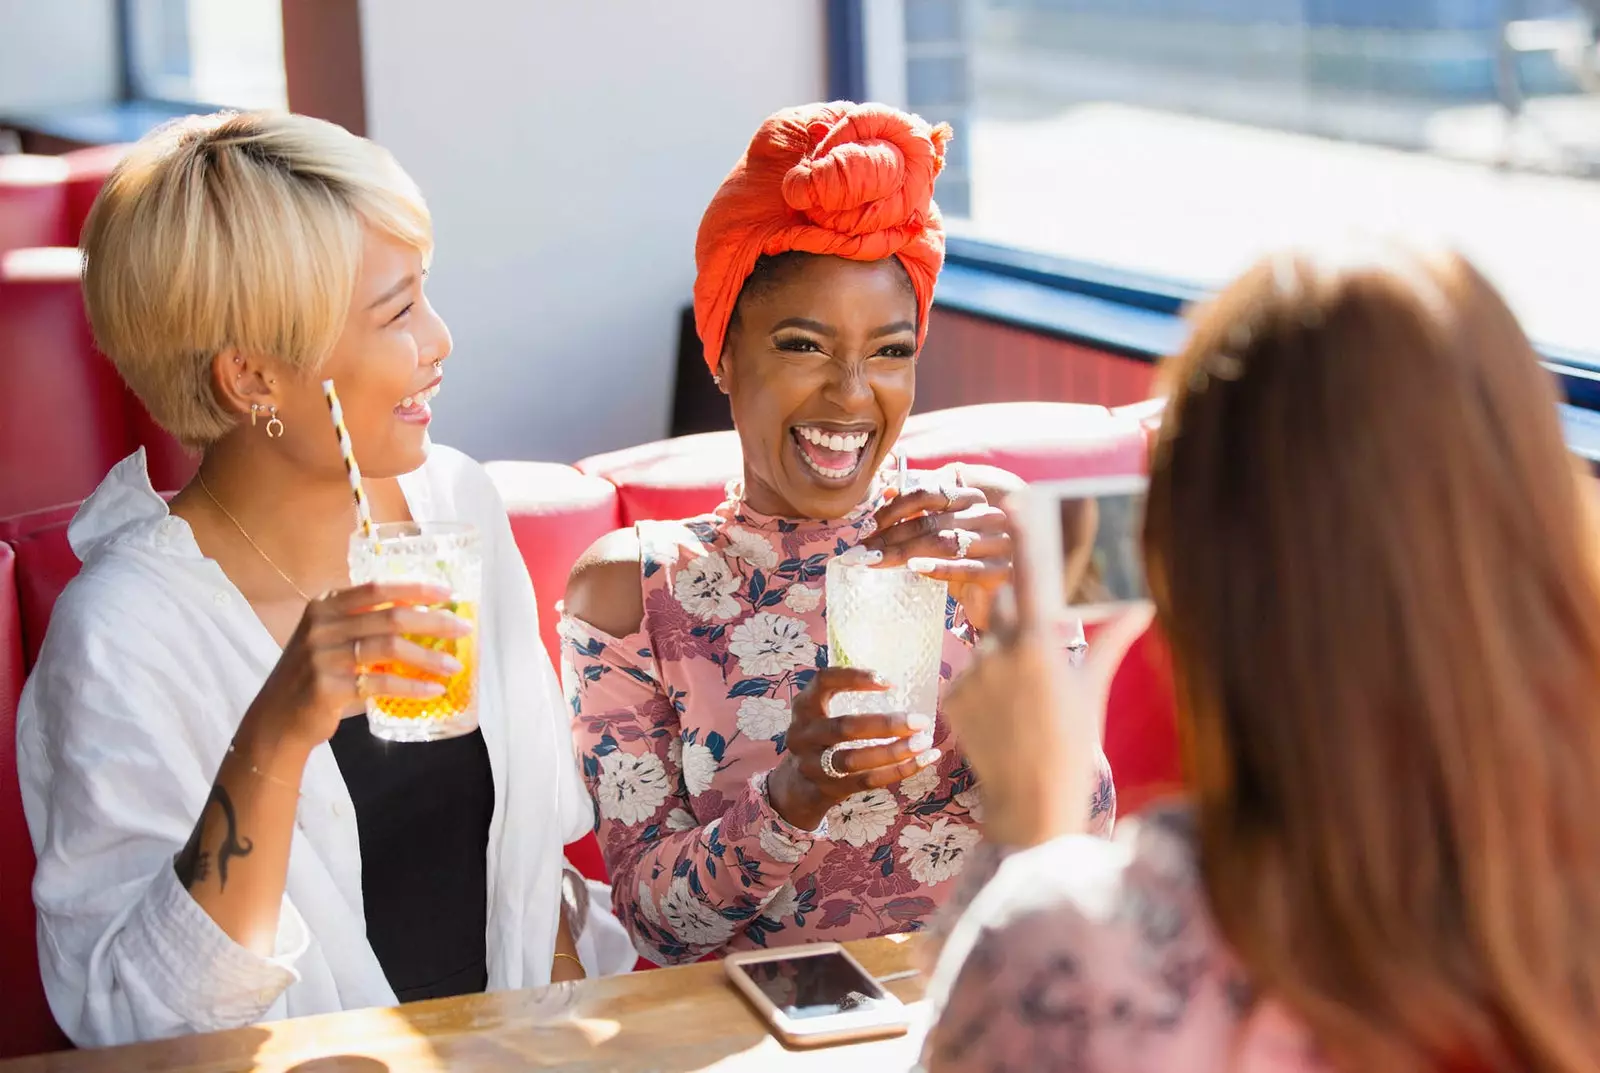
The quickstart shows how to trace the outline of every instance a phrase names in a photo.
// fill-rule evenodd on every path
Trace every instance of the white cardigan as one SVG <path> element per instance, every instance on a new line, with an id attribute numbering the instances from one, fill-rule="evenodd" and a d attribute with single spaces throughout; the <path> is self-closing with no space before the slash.
<path id="1" fill-rule="evenodd" d="M 22 797 L 39 864 L 34 882 L 42 976 L 53 1014 L 78 1045 L 106 1045 L 397 1002 L 365 935 L 359 839 L 351 799 L 329 745 L 315 748 L 305 769 L 274 956 L 262 958 L 229 939 L 178 883 L 172 861 L 191 833 L 239 721 L 281 652 L 238 591 L 150 486 L 141 450 L 115 467 L 71 523 L 69 538 L 85 567 L 59 599 L 37 664 L 22 694 L 17 730 Z M 484 553 L 480 722 L 496 786 L 488 849 L 488 986 L 492 991 L 548 984 L 563 882 L 563 844 L 581 837 L 592 825 L 592 806 L 576 770 L 565 704 L 539 634 L 536 600 L 501 501 L 483 469 L 458 451 L 434 446 L 424 467 L 400 480 L 415 518 L 474 522 L 482 532 Z M 627 971 L 635 956 L 609 908 L 609 889 L 593 884 L 588 924 L 577 944 L 590 975 Z"/>

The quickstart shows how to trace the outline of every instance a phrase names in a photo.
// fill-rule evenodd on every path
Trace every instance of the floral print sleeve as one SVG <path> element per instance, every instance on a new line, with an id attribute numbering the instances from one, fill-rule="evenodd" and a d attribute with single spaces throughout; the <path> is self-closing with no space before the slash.
<path id="1" fill-rule="evenodd" d="M 728 744 L 719 733 L 684 732 L 680 722 L 683 696 L 657 680 L 649 638 L 643 633 L 619 640 L 569 616 L 562 623 L 563 679 L 573 709 L 575 739 L 588 789 L 597 802 L 597 834 L 613 885 L 613 904 L 641 954 L 660 965 L 687 962 L 720 949 L 747 927 L 783 892 L 793 869 L 811 850 L 815 836 L 785 822 L 767 802 L 764 775 L 750 778 L 731 801 L 718 800 L 718 816 L 703 824 L 695 815 L 693 797 L 705 797 Z"/>

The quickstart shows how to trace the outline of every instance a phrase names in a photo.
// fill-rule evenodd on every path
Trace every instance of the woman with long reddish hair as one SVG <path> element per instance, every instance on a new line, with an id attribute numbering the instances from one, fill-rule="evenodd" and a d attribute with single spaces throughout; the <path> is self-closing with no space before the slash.
<path id="1" fill-rule="evenodd" d="M 1577 1073 L 1600 1068 L 1600 597 L 1586 489 L 1561 441 L 1554 384 L 1499 295 L 1464 259 L 1385 250 L 1352 257 L 1274 256 L 1250 270 L 1201 315 L 1187 348 L 1167 369 L 1172 394 L 1153 460 L 1145 526 L 1147 566 L 1159 623 L 1171 644 L 1191 801 L 1163 806 L 1120 828 L 1114 844 L 1075 836 L 1074 782 L 1046 776 L 1095 732 L 1117 645 L 1104 645 L 1066 690 L 1026 611 L 946 702 L 987 791 L 985 825 L 991 845 L 1016 849 L 951 933 L 933 990 L 945 1006 L 926 1053 L 930 1070 L 1292 1070 Z"/>

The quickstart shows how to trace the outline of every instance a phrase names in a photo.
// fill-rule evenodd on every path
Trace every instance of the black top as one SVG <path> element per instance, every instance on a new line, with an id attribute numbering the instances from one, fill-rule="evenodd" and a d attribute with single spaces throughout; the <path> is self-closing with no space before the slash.
<path id="1" fill-rule="evenodd" d="M 344 720 L 330 742 L 354 805 L 361 854 L 363 898 L 368 939 L 399 1001 L 405 1002 L 485 991 L 486 986 L 487 846 L 495 792 L 486 747 L 480 731 L 449 740 L 398 744 L 373 737 L 363 716 Z"/>

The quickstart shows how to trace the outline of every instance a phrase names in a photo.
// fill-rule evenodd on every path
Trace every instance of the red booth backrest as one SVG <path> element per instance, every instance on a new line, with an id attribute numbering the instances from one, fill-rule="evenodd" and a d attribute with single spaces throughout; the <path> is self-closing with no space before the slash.
<path id="1" fill-rule="evenodd" d="M 26 459 L 29 464 L 0 466 L 0 517 L 83 499 L 115 464 L 139 446 L 145 446 L 152 480 L 158 488 L 180 488 L 193 473 L 197 460 L 154 423 L 134 396 L 123 385 L 111 363 L 96 350 L 83 307 L 79 278 L 80 258 L 77 249 L 60 247 L 11 251 L 0 255 L 0 460 Z"/>
<path id="2" fill-rule="evenodd" d="M 559 667 L 558 608 L 569 575 L 579 556 L 597 539 L 622 525 L 617 489 L 607 481 L 578 472 L 571 467 L 549 463 L 503 461 L 489 463 L 486 468 L 506 506 L 517 545 L 529 569 L 539 604 L 541 636 L 554 664 Z"/>
<path id="3" fill-rule="evenodd" d="M 1145 437 L 1136 420 L 1116 416 L 1098 405 L 1052 402 L 1009 402 L 970 406 L 916 415 L 909 419 L 899 442 L 912 467 L 931 471 L 955 463 L 992 465 L 1028 481 L 1121 475 L 1144 471 L 1146 458 Z"/>
<path id="4" fill-rule="evenodd" d="M 20 638 L 25 667 L 31 669 L 37 658 L 55 601 L 82 566 L 67 539 L 68 526 L 77 509 L 76 503 L 29 513 L 0 521 L 0 538 L 14 550 L 17 558 L 16 594 L 20 617 Z"/>
<path id="5" fill-rule="evenodd" d="M 743 474 L 738 434 L 725 430 L 648 443 L 585 459 L 577 463 L 579 471 L 606 479 L 618 487 L 622 525 L 632 525 L 641 520 L 665 520 L 691 517 L 711 511 L 725 498 L 726 485 Z"/>
<path id="6" fill-rule="evenodd" d="M 68 177 L 71 166 L 60 157 L 12 154 L 0 156 L 0 252 L 26 247 L 74 245 L 77 237 L 68 237 Z"/>
<path id="7" fill-rule="evenodd" d="M 0 517 L 84 498 L 130 448 L 124 390 L 112 367 L 96 354 L 83 310 L 79 282 L 79 259 L 75 248 L 17 250 L 0 255 L 0 459 L 6 460 L 0 485 Z"/>
<path id="8" fill-rule="evenodd" d="M 120 144 L 85 148 L 63 154 L 61 158 L 67 165 L 65 218 L 62 245 L 79 245 L 82 228 L 95 199 L 112 169 L 128 151 L 130 145 Z"/>
<path id="9" fill-rule="evenodd" d="M 24 675 L 15 584 L 15 556 L 10 546 L 0 541 L 0 1059 L 61 1048 L 66 1042 L 51 1017 L 39 976 L 35 914 L 30 890 L 35 860 L 22 808 L 16 770 L 16 710 Z"/>

